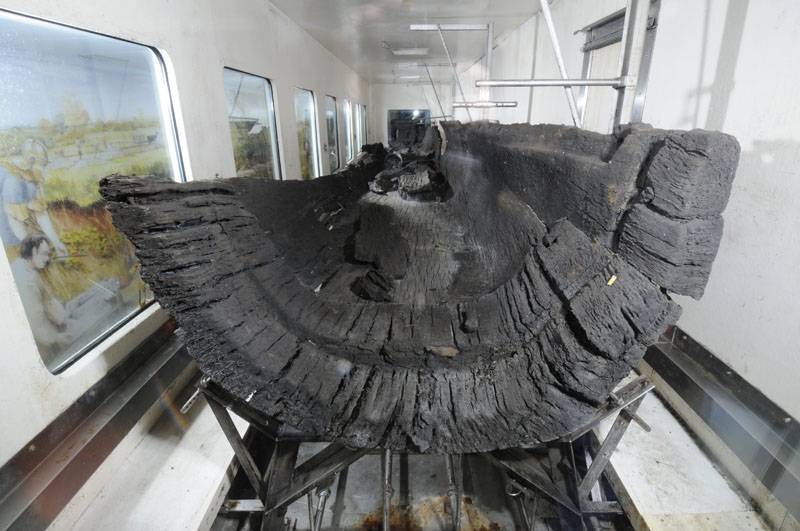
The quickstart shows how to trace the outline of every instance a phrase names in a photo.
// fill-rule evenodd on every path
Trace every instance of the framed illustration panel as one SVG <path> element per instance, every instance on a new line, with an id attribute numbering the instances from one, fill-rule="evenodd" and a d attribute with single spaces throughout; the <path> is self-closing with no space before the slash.
<path id="1" fill-rule="evenodd" d="M 129 242 L 115 230 L 98 191 L 98 180 L 113 173 L 151 175 L 155 178 L 181 180 L 183 176 L 164 67 L 158 54 L 147 46 L 4 12 L 0 14 L 0 150 L 0 238 L 42 360 L 53 373 L 65 368 L 144 308 L 152 299 L 138 272 L 138 265 Z"/>

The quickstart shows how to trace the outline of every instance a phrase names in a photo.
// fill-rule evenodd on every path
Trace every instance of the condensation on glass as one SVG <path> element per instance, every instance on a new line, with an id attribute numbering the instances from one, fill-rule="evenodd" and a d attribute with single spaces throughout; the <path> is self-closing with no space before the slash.
<path id="1" fill-rule="evenodd" d="M 313 93 L 309 90 L 297 88 L 295 94 L 295 103 L 294 101 L 300 164 L 300 174 L 304 180 L 320 176 L 318 146 L 318 138 L 315 99 Z"/>
<path id="2" fill-rule="evenodd" d="M 113 173 L 151 175 L 161 179 L 183 179 L 164 67 L 158 53 L 146 46 L 7 13 L 0 13 L 0 109 L 0 235 L 22 305 L 42 360 L 49 370 L 58 373 L 132 318 L 153 300 L 139 274 L 138 265 L 129 242 L 115 230 L 98 192 L 98 179 Z"/>
<path id="3" fill-rule="evenodd" d="M 338 133 L 338 118 L 336 98 L 326 94 L 325 101 L 326 131 L 327 135 L 326 153 L 329 161 L 329 171 L 332 172 L 338 169 L 340 165 Z"/>
<path id="4" fill-rule="evenodd" d="M 346 99 L 343 101 L 344 123 L 344 128 L 345 136 L 344 134 L 345 150 L 348 163 L 354 158 L 355 154 L 353 146 L 354 133 L 353 128 L 353 119 L 351 102 Z"/>
<path id="5" fill-rule="evenodd" d="M 278 149 L 277 130 L 271 82 L 265 78 L 231 69 L 224 68 L 224 87 L 237 177 L 258 177 L 268 179 L 280 179 L 281 175 Z"/>

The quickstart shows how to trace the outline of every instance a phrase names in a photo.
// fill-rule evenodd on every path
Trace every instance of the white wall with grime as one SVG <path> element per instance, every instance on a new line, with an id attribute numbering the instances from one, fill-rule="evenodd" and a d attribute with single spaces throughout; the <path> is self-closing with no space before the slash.
<path id="1" fill-rule="evenodd" d="M 299 177 L 298 142 L 293 110 L 295 86 L 315 91 L 321 145 L 326 143 L 324 121 L 324 95 L 335 95 L 340 106 L 345 99 L 367 105 L 369 95 L 367 82 L 267 1 L 253 0 L 164 2 L 157 0 L 97 3 L 79 0 L 0 0 L 0 8 L 144 44 L 158 49 L 165 57 L 188 178 L 199 180 L 236 175 L 223 84 L 223 66 L 272 79 L 280 135 L 280 150 L 284 178 Z M 7 260 L 0 245 L 0 329 L 3 375 L 0 381 L 0 402 L 3 406 L 3 435 L 0 441 L 0 464 L 5 462 L 127 354 L 165 320 L 165 314 L 153 306 L 61 374 L 51 375 L 40 360 Z M 340 139 L 344 135 L 340 108 Z M 323 171 L 327 173 L 327 157 L 323 157 Z"/>
<path id="2" fill-rule="evenodd" d="M 794 417 L 800 419 L 800 274 L 800 219 L 795 208 L 800 199 L 800 109 L 796 95 L 800 81 L 800 49 L 796 44 L 796 33 L 800 23 L 800 10 L 793 0 L 758 2 L 751 0 L 662 0 L 644 110 L 644 121 L 660 128 L 719 130 L 736 136 L 743 150 L 730 201 L 724 214 L 726 228 L 704 297 L 698 301 L 685 297 L 677 297 L 684 310 L 678 325 Z M 559 78 L 544 21 L 537 14 L 510 34 L 495 42 L 492 78 Z M 489 109 L 472 118 L 496 119 L 503 123 L 572 123 L 563 89 L 552 88 L 491 89 L 491 99 L 519 101 L 516 109 Z M 551 9 L 570 78 L 581 76 L 583 34 L 573 35 L 576 30 L 625 6 L 622 0 L 585 1 L 555 0 Z M 483 78 L 481 61 L 461 75 L 468 99 L 479 97 L 473 80 Z M 456 110 L 457 119 L 467 118 L 463 110 Z"/>

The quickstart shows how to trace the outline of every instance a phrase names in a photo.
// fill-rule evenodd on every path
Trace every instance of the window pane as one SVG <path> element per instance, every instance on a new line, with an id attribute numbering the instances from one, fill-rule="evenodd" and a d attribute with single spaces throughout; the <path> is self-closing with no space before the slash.
<path id="1" fill-rule="evenodd" d="M 128 241 L 113 228 L 98 191 L 98 179 L 113 173 L 148 175 L 174 180 L 182 177 L 163 67 L 156 53 L 144 46 L 10 14 L 0 14 L 0 109 L 0 236 L 41 357 L 51 372 L 62 369 L 143 308 L 151 298 L 139 275 L 137 262 Z"/>
<path id="2" fill-rule="evenodd" d="M 339 168 L 338 126 L 338 122 L 336 102 L 336 98 L 329 96 L 325 96 L 326 109 L 327 149 L 327 154 L 329 161 L 330 172 L 332 172 Z"/>
<path id="3" fill-rule="evenodd" d="M 301 176 L 304 180 L 320 176 L 319 166 L 317 125 L 314 97 L 311 91 L 303 89 L 296 89 L 295 98 L 295 111 L 299 150 Z"/>
<path id="4" fill-rule="evenodd" d="M 224 86 L 237 176 L 252 176 L 270 179 L 280 178 L 280 171 L 277 140 L 277 130 L 271 85 L 267 79 L 226 68 L 224 68 Z"/>
<path id="5" fill-rule="evenodd" d="M 366 106 L 362 104 L 361 109 L 361 119 L 362 137 L 362 141 L 365 145 L 368 142 L 367 137 L 367 127 Z"/>
<path id="6" fill-rule="evenodd" d="M 347 162 L 350 162 L 354 158 L 353 139 L 354 132 L 353 131 L 353 123 L 351 103 L 345 99 L 343 104 L 344 116 L 345 136 L 344 140 L 345 144 L 345 149 L 347 156 Z"/>
<path id="7" fill-rule="evenodd" d="M 361 105 L 355 103 L 353 104 L 354 110 L 355 134 L 355 154 L 359 153 L 363 144 L 363 136 L 361 112 Z"/>
<path id="8" fill-rule="evenodd" d="M 426 130 L 429 126 L 431 121 L 431 112 L 427 109 L 403 109 L 401 110 L 389 110 L 387 114 L 388 140 L 391 147 L 404 145 L 407 146 L 421 142 Z"/>

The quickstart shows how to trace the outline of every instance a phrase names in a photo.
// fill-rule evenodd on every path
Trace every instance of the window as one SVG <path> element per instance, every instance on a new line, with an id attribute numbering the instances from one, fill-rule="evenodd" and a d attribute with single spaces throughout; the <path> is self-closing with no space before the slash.
<path id="1" fill-rule="evenodd" d="M 299 88 L 295 91 L 295 113 L 299 150 L 301 178 L 308 179 L 320 176 L 318 145 L 318 138 L 315 99 L 311 91 Z"/>
<path id="2" fill-rule="evenodd" d="M 3 81 L 0 90 L 3 111 L 0 115 L 0 235 L 23 306 L 42 360 L 53 373 L 62 370 L 135 315 L 152 300 L 138 272 L 138 265 L 129 242 L 115 230 L 98 192 L 98 179 L 113 173 L 148 175 L 169 179 L 183 179 L 163 64 L 156 52 L 146 46 L 6 13 L 0 13 L 0 69 Z"/>
<path id="3" fill-rule="evenodd" d="M 353 147 L 353 137 L 354 133 L 353 128 L 353 120 L 351 103 L 346 98 L 343 103 L 345 135 L 344 139 L 345 143 L 345 149 L 347 158 L 347 162 L 349 162 L 353 159 L 355 155 Z"/>
<path id="4" fill-rule="evenodd" d="M 416 144 L 422 141 L 425 131 L 431 122 L 431 112 L 427 109 L 403 109 L 401 110 L 389 110 L 387 113 L 388 142 L 390 147 L 403 145 L 408 146 Z"/>
<path id="5" fill-rule="evenodd" d="M 332 172 L 338 169 L 340 164 L 338 140 L 338 119 L 336 101 L 335 97 L 327 95 L 325 98 L 325 103 L 327 139 L 326 151 L 329 161 L 329 171 Z"/>
<path id="6" fill-rule="evenodd" d="M 368 143 L 367 134 L 367 125 L 366 106 L 362 104 L 361 109 L 361 121 L 362 137 L 362 141 L 364 144 Z"/>
<path id="7" fill-rule="evenodd" d="M 270 179 L 280 179 L 280 171 L 275 114 L 271 84 L 268 79 L 230 69 L 224 68 L 224 87 L 237 176 L 252 176 Z"/>
<path id="8" fill-rule="evenodd" d="M 355 142 L 354 146 L 355 148 L 356 154 L 360 152 L 364 142 L 363 135 L 362 105 L 355 103 L 353 104 L 354 112 L 355 138 Z"/>

